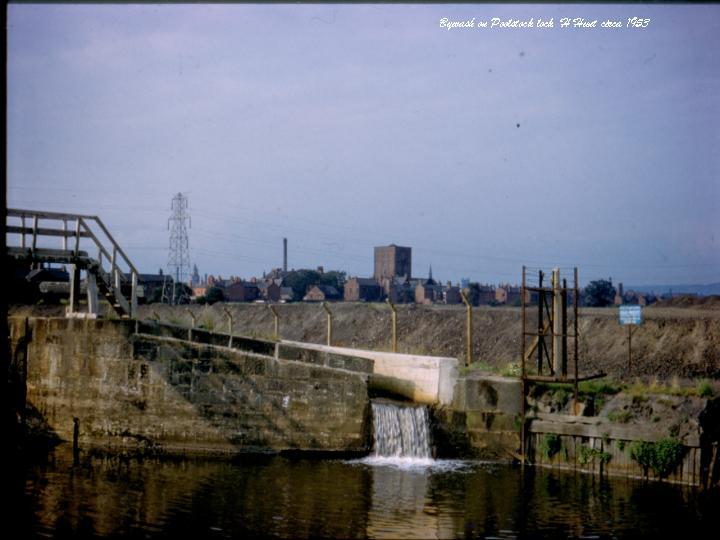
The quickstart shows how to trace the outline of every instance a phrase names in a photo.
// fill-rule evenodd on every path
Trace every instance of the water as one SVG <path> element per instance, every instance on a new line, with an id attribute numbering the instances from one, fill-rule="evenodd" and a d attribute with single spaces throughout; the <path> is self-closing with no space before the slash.
<path id="1" fill-rule="evenodd" d="M 372 410 L 374 433 L 374 444 L 373 453 L 363 461 L 367 464 L 403 466 L 407 467 L 432 465 L 430 439 L 429 419 L 426 407 L 422 406 L 408 406 L 376 400 L 372 402 Z"/>
<path id="2" fill-rule="evenodd" d="M 432 466 L 407 468 L 371 465 L 357 461 L 294 459 L 276 456 L 246 456 L 233 461 L 129 459 L 81 453 L 79 464 L 73 464 L 71 449 L 62 447 L 46 457 L 6 464 L 3 485 L 6 514 L 3 530 L 7 538 L 40 536 L 168 538 L 172 537 L 231 538 L 260 536 L 356 538 L 551 537 L 706 537 L 720 526 L 720 497 L 703 495 L 686 487 L 621 480 L 603 480 L 587 475 L 468 461 L 445 469 L 440 459 Z"/>

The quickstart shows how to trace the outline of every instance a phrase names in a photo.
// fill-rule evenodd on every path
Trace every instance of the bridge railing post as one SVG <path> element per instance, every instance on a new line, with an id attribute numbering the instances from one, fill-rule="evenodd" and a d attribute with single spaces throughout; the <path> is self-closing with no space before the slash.
<path id="1" fill-rule="evenodd" d="M 327 302 L 323 302 L 322 305 L 327 315 L 327 345 L 330 346 L 332 345 L 333 321 L 333 315 L 330 309 Z"/>
<path id="2" fill-rule="evenodd" d="M 138 278 L 138 273 L 134 270 L 132 271 L 131 294 L 131 300 L 130 304 L 131 310 L 131 318 L 136 318 L 137 316 L 138 304 L 137 300 Z"/>
<path id="3" fill-rule="evenodd" d="M 21 249 L 25 250 L 25 217 L 23 214 L 21 217 L 21 227 L 22 231 L 21 236 Z"/>
<path id="4" fill-rule="evenodd" d="M 75 234 L 75 238 L 74 255 L 77 257 L 79 254 L 80 240 L 80 228 L 82 220 L 82 218 L 78 217 L 76 221 Z"/>
<path id="5" fill-rule="evenodd" d="M 119 294 L 120 290 L 120 281 L 118 273 L 117 262 L 117 248 L 113 247 L 112 255 L 111 260 L 111 278 L 113 286 L 115 289 L 115 294 Z"/>
<path id="6" fill-rule="evenodd" d="M 33 254 L 36 251 L 37 243 L 38 218 L 37 214 L 36 216 L 33 216 L 33 223 L 32 244 L 32 250 Z"/>

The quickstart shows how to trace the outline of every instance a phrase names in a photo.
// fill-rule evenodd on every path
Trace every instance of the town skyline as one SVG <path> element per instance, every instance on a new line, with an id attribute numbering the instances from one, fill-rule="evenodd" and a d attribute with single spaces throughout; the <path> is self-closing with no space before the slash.
<path id="1" fill-rule="evenodd" d="M 720 159 L 716 151 L 720 138 L 720 79 L 713 53 L 720 47 L 720 6 L 546 5 L 473 6 L 327 5 L 274 6 L 10 5 L 8 9 L 8 207 L 98 214 L 139 268 L 149 273 L 168 266 L 170 202 L 176 192 L 188 193 L 190 260 L 205 274 L 255 276 L 282 266 L 282 238 L 288 238 L 288 268 L 323 268 L 361 277 L 373 275 L 372 248 L 392 243 L 413 248 L 413 277 L 425 277 L 429 266 L 442 282 L 519 283 L 522 266 L 579 267 L 581 283 L 608 278 L 631 285 L 707 284 L 720 281 Z M 649 28 L 606 31 L 448 30 L 440 27 L 440 19 L 468 20 L 474 16 L 557 19 L 570 11 L 585 18 L 625 18 L 639 14 L 652 18 Z"/>

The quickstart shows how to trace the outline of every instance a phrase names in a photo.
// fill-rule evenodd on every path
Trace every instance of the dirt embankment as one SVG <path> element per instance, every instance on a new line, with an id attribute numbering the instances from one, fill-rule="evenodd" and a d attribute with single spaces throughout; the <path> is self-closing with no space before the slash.
<path id="1" fill-rule="evenodd" d="M 579 371 L 586 374 L 602 370 L 615 378 L 629 380 L 638 377 L 668 379 L 674 376 L 688 379 L 702 377 L 720 378 L 720 308 L 704 305 L 700 307 L 645 307 L 643 325 L 632 328 L 632 370 L 628 371 L 628 329 L 617 324 L 617 308 L 587 308 L 580 311 Z M 398 352 L 456 357 L 464 361 L 465 333 L 465 308 L 461 306 L 420 306 L 398 305 Z M 216 304 L 212 306 L 169 306 L 156 304 L 140 307 L 140 318 L 159 318 L 165 322 L 189 326 L 192 320 L 188 309 L 195 315 L 197 325 L 226 333 L 228 321 L 224 308 L 233 314 L 234 332 L 239 335 L 270 338 L 273 334 L 273 315 L 265 304 Z M 521 313 L 519 308 L 494 307 L 481 307 L 473 309 L 473 360 L 501 369 L 518 362 L 521 354 Z M 331 305 L 333 316 L 333 345 L 384 350 L 391 350 L 391 309 L 383 304 L 336 303 Z M 320 304 L 289 304 L 276 306 L 280 319 L 280 336 L 285 339 L 324 343 L 326 338 L 326 314 Z M 31 314 L 35 309 L 19 307 L 10 311 L 16 314 Z M 537 327 L 536 320 L 528 315 L 527 328 Z M 48 309 L 42 315 L 61 315 Z"/>

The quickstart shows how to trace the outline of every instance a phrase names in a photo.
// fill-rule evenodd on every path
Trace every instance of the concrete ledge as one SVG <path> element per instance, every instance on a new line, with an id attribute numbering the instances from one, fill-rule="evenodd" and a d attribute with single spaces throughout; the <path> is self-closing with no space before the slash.
<path id="1" fill-rule="evenodd" d="M 329 346 L 283 340 L 280 346 L 286 345 L 345 356 L 371 360 L 373 365 L 372 370 L 373 375 L 371 385 L 375 384 L 377 388 L 387 388 L 397 395 L 407 398 L 419 403 L 448 405 L 453 401 L 453 393 L 458 376 L 458 361 L 454 358 L 404 354 Z"/>
<path id="2" fill-rule="evenodd" d="M 279 343 L 277 349 L 277 356 L 279 359 L 299 361 L 329 367 L 368 374 L 373 372 L 373 361 L 364 358 L 301 347 L 286 343 Z"/>

